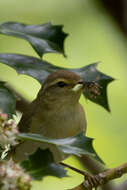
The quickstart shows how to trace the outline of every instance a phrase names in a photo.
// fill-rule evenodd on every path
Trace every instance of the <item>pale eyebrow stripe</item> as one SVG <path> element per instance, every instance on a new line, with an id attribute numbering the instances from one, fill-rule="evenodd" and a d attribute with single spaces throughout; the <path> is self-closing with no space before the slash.
<path id="1" fill-rule="evenodd" d="M 60 79 L 57 79 L 49 84 L 49 86 L 51 86 L 57 83 L 58 82 L 65 82 L 66 84 L 70 84 L 69 81 L 63 78 L 58 78 Z"/>

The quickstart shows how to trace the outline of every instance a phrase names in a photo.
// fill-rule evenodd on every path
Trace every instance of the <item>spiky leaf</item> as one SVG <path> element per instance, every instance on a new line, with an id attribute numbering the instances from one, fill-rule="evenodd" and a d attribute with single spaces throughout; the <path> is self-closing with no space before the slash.
<path id="1" fill-rule="evenodd" d="M 63 44 L 65 39 L 67 36 L 67 34 L 62 31 L 63 26 L 61 25 L 53 25 L 50 23 L 43 24 L 39 25 L 29 25 L 21 23 L 15 22 L 7 22 L 0 25 L 0 34 L 2 34 L 24 39 L 28 41 L 29 42 L 40 57 L 45 53 L 50 53 L 52 52 L 57 53 L 61 53 L 65 55 L 64 50 Z"/>
<path id="2" fill-rule="evenodd" d="M 3 113 L 7 113 L 8 115 L 9 120 L 11 117 L 12 119 L 12 115 L 16 113 L 15 112 L 16 99 L 14 95 L 10 89 L 6 87 L 6 83 L 2 81 L 0 81 L 0 109 L 1 109 Z"/>
<path id="3" fill-rule="evenodd" d="M 38 134 L 28 133 L 21 133 L 17 136 L 21 139 L 26 140 L 31 140 L 37 142 L 52 144 L 56 146 L 58 146 L 57 147 L 61 153 L 61 155 L 66 154 L 72 155 L 71 154 L 79 156 L 84 155 L 88 155 L 92 156 L 96 159 L 102 162 L 102 161 L 98 156 L 95 151 L 92 144 L 93 139 L 85 136 L 81 133 L 75 136 L 67 138 L 60 139 L 48 138 L 44 136 Z"/>
<path id="4" fill-rule="evenodd" d="M 21 162 L 21 166 L 25 169 L 25 171 L 29 173 L 30 177 L 31 175 L 33 179 L 37 180 L 41 180 L 43 177 L 48 176 L 53 176 L 61 178 L 62 177 L 67 176 L 66 174 L 66 170 L 61 166 L 56 164 L 54 161 L 52 153 L 47 149 L 46 150 L 42 150 L 39 148 L 36 152 L 28 157 L 28 159 Z"/>
<path id="5" fill-rule="evenodd" d="M 53 65 L 47 62 L 31 56 L 22 55 L 18 54 L 0 54 L 0 62 L 1 62 L 12 67 L 13 68 L 19 73 L 21 74 L 25 74 L 31 76 L 36 79 L 41 83 L 42 83 L 47 76 L 51 73 L 56 71 L 60 69 L 66 69 L 68 68 L 58 67 Z M 108 84 L 114 80 L 113 78 L 97 70 L 97 63 L 94 63 L 84 67 L 75 69 L 68 69 L 69 70 L 71 70 L 76 73 L 80 75 L 83 80 L 89 82 L 94 82 L 98 85 L 98 89 L 99 93 L 94 96 L 90 92 L 89 90 L 84 90 L 84 93 L 85 97 L 94 102 L 102 106 L 109 111 L 110 111 L 107 98 L 107 88 Z"/>

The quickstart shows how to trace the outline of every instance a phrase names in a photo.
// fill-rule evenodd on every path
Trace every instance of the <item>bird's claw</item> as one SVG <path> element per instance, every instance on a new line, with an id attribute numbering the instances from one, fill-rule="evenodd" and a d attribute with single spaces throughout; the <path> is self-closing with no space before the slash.
<path id="1" fill-rule="evenodd" d="M 87 173 L 85 175 L 85 180 L 84 185 L 87 189 L 92 190 L 92 188 L 96 188 L 94 189 L 97 190 L 97 188 L 100 183 L 99 179 L 97 175 L 94 176 Z"/>

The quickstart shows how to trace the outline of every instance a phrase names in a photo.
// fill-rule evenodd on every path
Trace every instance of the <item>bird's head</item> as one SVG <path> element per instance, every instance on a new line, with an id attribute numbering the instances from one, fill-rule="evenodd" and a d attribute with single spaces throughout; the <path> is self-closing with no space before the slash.
<path id="1" fill-rule="evenodd" d="M 70 104 L 78 102 L 79 99 L 82 92 L 84 86 L 83 82 L 80 77 L 80 76 L 73 72 L 68 70 L 61 70 L 54 72 L 55 73 L 50 74 L 44 82 L 42 88 L 39 93 L 40 97 L 42 94 L 44 99 L 45 98 L 48 101 L 53 101 L 57 102 L 68 103 L 70 102 Z"/>

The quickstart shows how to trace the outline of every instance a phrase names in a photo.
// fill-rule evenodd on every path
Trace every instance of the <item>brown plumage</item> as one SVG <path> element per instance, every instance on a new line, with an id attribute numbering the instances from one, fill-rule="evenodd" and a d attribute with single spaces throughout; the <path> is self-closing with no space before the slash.
<path id="1" fill-rule="evenodd" d="M 36 98 L 28 107 L 19 123 L 19 128 L 20 132 L 25 132 L 36 133 L 52 138 L 64 138 L 76 135 L 80 132 L 86 130 L 86 123 L 85 114 L 83 109 L 79 102 L 79 99 L 82 92 L 83 86 L 81 82 L 80 76 L 70 71 L 64 70 L 60 70 L 48 76 L 40 90 Z M 35 151 L 38 146 L 42 148 L 49 147 L 54 154 L 56 162 L 61 160 L 64 158 L 60 158 L 58 150 L 52 146 L 35 143 L 31 141 L 24 142 L 17 147 L 15 152 L 14 159 L 19 161 L 25 159 L 25 153 L 29 154 Z M 74 91 L 76 84 L 79 88 Z"/>
<path id="2" fill-rule="evenodd" d="M 55 72 L 48 76 L 44 83 L 44 86 L 47 82 L 48 84 L 51 83 L 53 81 L 55 81 L 57 79 L 64 79 L 71 82 L 72 83 L 76 83 L 80 80 L 80 76 L 71 71 L 67 70 L 60 70 L 56 72 Z"/>

